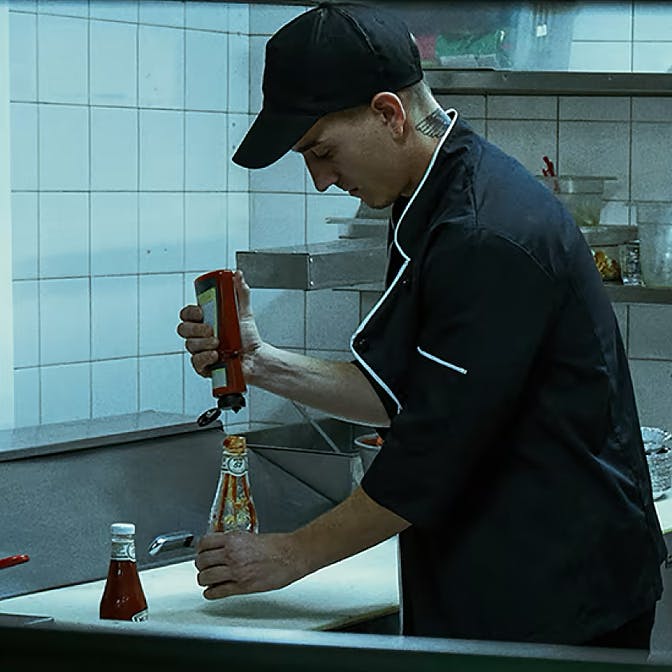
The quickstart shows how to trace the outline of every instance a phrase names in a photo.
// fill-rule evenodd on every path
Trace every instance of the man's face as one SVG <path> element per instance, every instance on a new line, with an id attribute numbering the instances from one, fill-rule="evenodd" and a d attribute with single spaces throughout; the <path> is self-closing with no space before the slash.
<path id="1" fill-rule="evenodd" d="M 317 190 L 324 191 L 330 186 L 334 185 L 360 199 L 372 208 L 382 208 L 391 204 L 403 191 L 406 186 L 404 175 L 405 164 L 399 144 L 395 142 L 390 131 L 383 118 L 368 107 L 326 115 L 317 121 L 292 149 L 302 154 Z"/>

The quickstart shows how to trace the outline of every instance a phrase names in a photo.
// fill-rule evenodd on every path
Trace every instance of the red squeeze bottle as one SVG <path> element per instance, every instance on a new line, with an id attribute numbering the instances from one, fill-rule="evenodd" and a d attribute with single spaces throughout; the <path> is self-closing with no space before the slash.
<path id="1" fill-rule="evenodd" d="M 147 603 L 138 573 L 135 552 L 135 525 L 131 523 L 112 523 L 111 528 L 111 553 L 108 573 L 104 590 L 99 607 L 99 615 L 101 619 L 106 619 L 130 621 L 146 621 L 148 617 Z"/>
<path id="2" fill-rule="evenodd" d="M 230 409 L 237 413 L 245 404 L 246 383 L 243 376 L 241 359 L 242 347 L 237 303 L 233 281 L 234 271 L 227 269 L 218 269 L 196 277 L 194 283 L 197 301 L 203 312 L 204 322 L 210 325 L 219 341 L 218 351 L 219 357 L 218 361 L 210 367 L 212 384 L 212 394 L 217 400 L 217 407 L 204 412 L 198 419 L 198 425 L 205 425 L 217 418 L 222 410 Z"/>

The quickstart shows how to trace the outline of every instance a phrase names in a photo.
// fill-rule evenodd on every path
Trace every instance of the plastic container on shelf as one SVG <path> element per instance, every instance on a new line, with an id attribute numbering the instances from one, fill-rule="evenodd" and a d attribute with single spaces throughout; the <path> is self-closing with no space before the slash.
<path id="1" fill-rule="evenodd" d="M 672 436 L 665 428 L 641 426 L 641 431 L 644 444 L 646 457 L 651 479 L 653 498 L 657 500 L 666 495 L 672 487 L 672 452 L 669 447 Z"/>
<path id="2" fill-rule="evenodd" d="M 605 202 L 604 189 L 607 181 L 617 179 L 613 177 L 589 176 L 577 176 L 567 175 L 565 176 L 539 176 L 540 180 L 563 202 L 579 227 L 596 226 L 600 224 L 601 213 Z"/>
<path id="3" fill-rule="evenodd" d="M 672 287 L 672 202 L 658 202 L 656 203 L 636 203 L 636 215 L 640 247 L 640 261 L 642 280 L 647 287 Z"/>

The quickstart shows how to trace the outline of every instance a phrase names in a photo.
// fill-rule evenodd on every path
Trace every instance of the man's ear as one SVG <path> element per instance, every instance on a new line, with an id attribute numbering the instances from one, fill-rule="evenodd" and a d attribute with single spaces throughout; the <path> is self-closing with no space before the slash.
<path id="1" fill-rule="evenodd" d="M 403 136 L 404 126 L 406 119 L 406 113 L 402 101 L 396 94 L 389 92 L 379 92 L 371 100 L 370 107 L 376 114 L 380 115 L 382 120 L 389 128 L 395 138 Z"/>

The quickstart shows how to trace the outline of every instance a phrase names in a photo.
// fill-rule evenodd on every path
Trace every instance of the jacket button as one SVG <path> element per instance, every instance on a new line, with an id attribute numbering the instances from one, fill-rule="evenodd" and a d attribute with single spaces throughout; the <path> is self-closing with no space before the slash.
<path id="1" fill-rule="evenodd" d="M 401 282 L 401 285 L 404 287 L 408 287 L 410 284 L 410 280 L 408 277 L 404 277 Z"/>
<path id="2" fill-rule="evenodd" d="M 355 341 L 354 345 L 356 349 L 360 352 L 366 352 L 368 349 L 369 343 L 367 339 L 363 337 L 358 337 Z"/>

